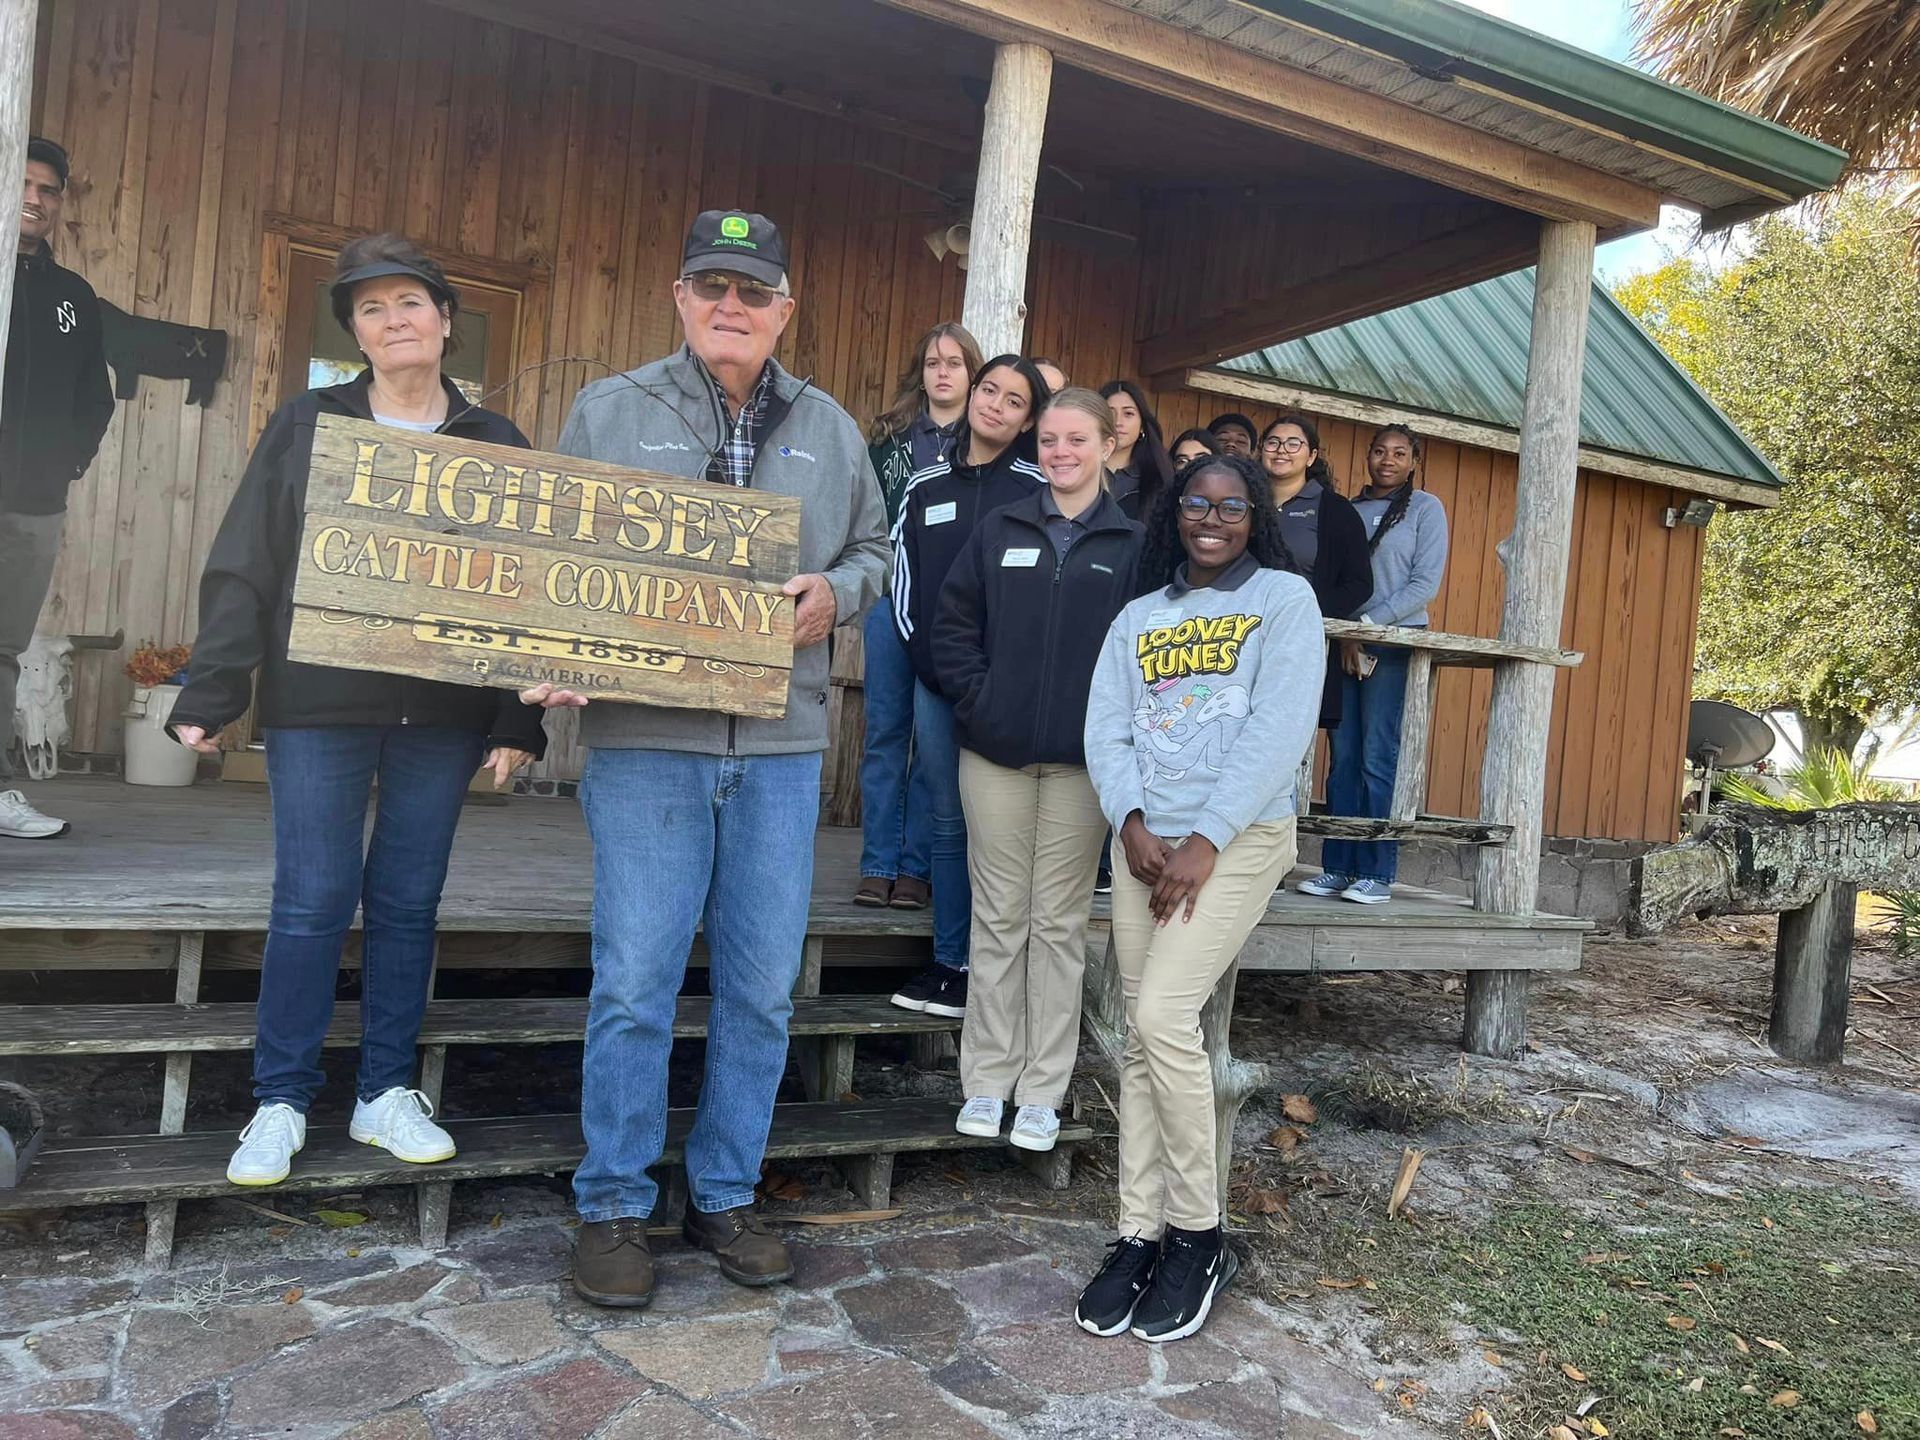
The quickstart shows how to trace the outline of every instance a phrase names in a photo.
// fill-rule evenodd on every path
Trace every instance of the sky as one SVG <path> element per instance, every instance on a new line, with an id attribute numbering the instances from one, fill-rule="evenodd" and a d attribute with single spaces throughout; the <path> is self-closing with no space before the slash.
<path id="1" fill-rule="evenodd" d="M 1615 60 L 1631 64 L 1630 8 L 1627 0 L 1460 0 L 1467 5 Z M 1596 254 L 1596 271 L 1611 281 L 1655 268 L 1686 248 L 1693 216 L 1688 211 L 1663 206 L 1660 227 L 1653 232 L 1603 245 Z"/>

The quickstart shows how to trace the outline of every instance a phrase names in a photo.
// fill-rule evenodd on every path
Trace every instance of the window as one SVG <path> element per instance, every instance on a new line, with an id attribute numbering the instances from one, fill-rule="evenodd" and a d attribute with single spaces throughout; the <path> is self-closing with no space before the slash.
<path id="1" fill-rule="evenodd" d="M 309 388 L 344 383 L 365 370 L 365 360 L 351 338 L 335 321 L 328 289 L 338 251 L 296 241 L 290 246 L 284 357 L 279 376 L 279 398 L 283 401 Z M 461 307 L 453 326 L 453 340 L 443 361 L 443 371 L 472 402 L 511 379 L 523 295 L 517 290 L 461 276 L 448 266 L 449 278 L 459 290 Z"/>

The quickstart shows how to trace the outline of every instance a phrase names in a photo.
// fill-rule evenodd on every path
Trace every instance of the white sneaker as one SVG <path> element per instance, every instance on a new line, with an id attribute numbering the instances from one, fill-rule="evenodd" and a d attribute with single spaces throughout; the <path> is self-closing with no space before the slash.
<path id="1" fill-rule="evenodd" d="M 355 1141 L 383 1148 L 400 1160 L 423 1164 L 453 1158 L 457 1148 L 450 1134 L 432 1122 L 433 1105 L 421 1091 L 394 1086 L 371 1100 L 358 1100 L 349 1127 L 350 1137 Z"/>
<path id="2" fill-rule="evenodd" d="M 0 836 L 24 839 L 40 839 L 58 837 L 69 829 L 68 822 L 40 813 L 19 789 L 0 792 Z"/>
<path id="3" fill-rule="evenodd" d="M 993 1138 L 999 1135 L 1004 1109 L 1004 1101 L 989 1097 L 972 1097 L 967 1100 L 956 1119 L 955 1128 L 958 1133 L 983 1138 Z"/>
<path id="4" fill-rule="evenodd" d="M 232 1184 L 247 1186 L 265 1186 L 282 1182 L 289 1174 L 291 1157 L 303 1148 L 306 1131 L 306 1118 L 287 1103 L 276 1102 L 260 1106 L 240 1134 L 240 1143 L 229 1162 L 225 1175 Z"/>
<path id="5" fill-rule="evenodd" d="M 1060 1127 L 1059 1115 L 1053 1108 L 1034 1105 L 1020 1105 L 1008 1136 L 1010 1145 L 1027 1150 L 1043 1152 L 1052 1150 L 1056 1143 Z"/>

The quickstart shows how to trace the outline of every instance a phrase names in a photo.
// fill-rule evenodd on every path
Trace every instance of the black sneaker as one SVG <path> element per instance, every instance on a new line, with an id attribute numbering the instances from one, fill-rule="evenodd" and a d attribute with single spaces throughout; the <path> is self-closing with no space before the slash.
<path id="1" fill-rule="evenodd" d="M 1096 895 L 1111 895 L 1113 883 L 1111 871 L 1103 868 L 1097 874 L 1094 890 Z"/>
<path id="2" fill-rule="evenodd" d="M 905 983 L 890 997 L 891 1003 L 905 1009 L 953 1018 L 964 1017 L 967 991 L 967 972 L 954 970 L 937 962 L 929 962 L 921 971 Z"/>
<path id="3" fill-rule="evenodd" d="M 1138 1338 L 1154 1343 L 1184 1339 L 1196 1333 L 1204 1324 L 1215 1297 L 1236 1275 L 1239 1264 L 1232 1250 L 1225 1245 L 1220 1229 L 1190 1231 L 1167 1227 L 1161 1259 L 1134 1314 L 1131 1333 Z"/>
<path id="4" fill-rule="evenodd" d="M 1080 1296 L 1075 1309 L 1075 1319 L 1080 1327 L 1098 1336 L 1111 1337 L 1127 1329 L 1143 1294 L 1147 1291 L 1161 1249 L 1158 1241 L 1128 1235 L 1110 1243 L 1108 1259 Z"/>

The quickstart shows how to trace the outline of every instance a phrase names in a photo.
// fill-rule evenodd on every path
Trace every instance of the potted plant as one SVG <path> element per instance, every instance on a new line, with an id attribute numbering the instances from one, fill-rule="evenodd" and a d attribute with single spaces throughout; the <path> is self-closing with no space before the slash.
<path id="1" fill-rule="evenodd" d="M 184 786 L 193 784 L 198 760 L 196 753 L 173 740 L 166 728 L 171 711 L 186 680 L 191 648 L 185 645 L 161 646 L 149 640 L 133 649 L 124 670 L 136 687 L 126 713 L 124 779 L 133 785 Z"/>

